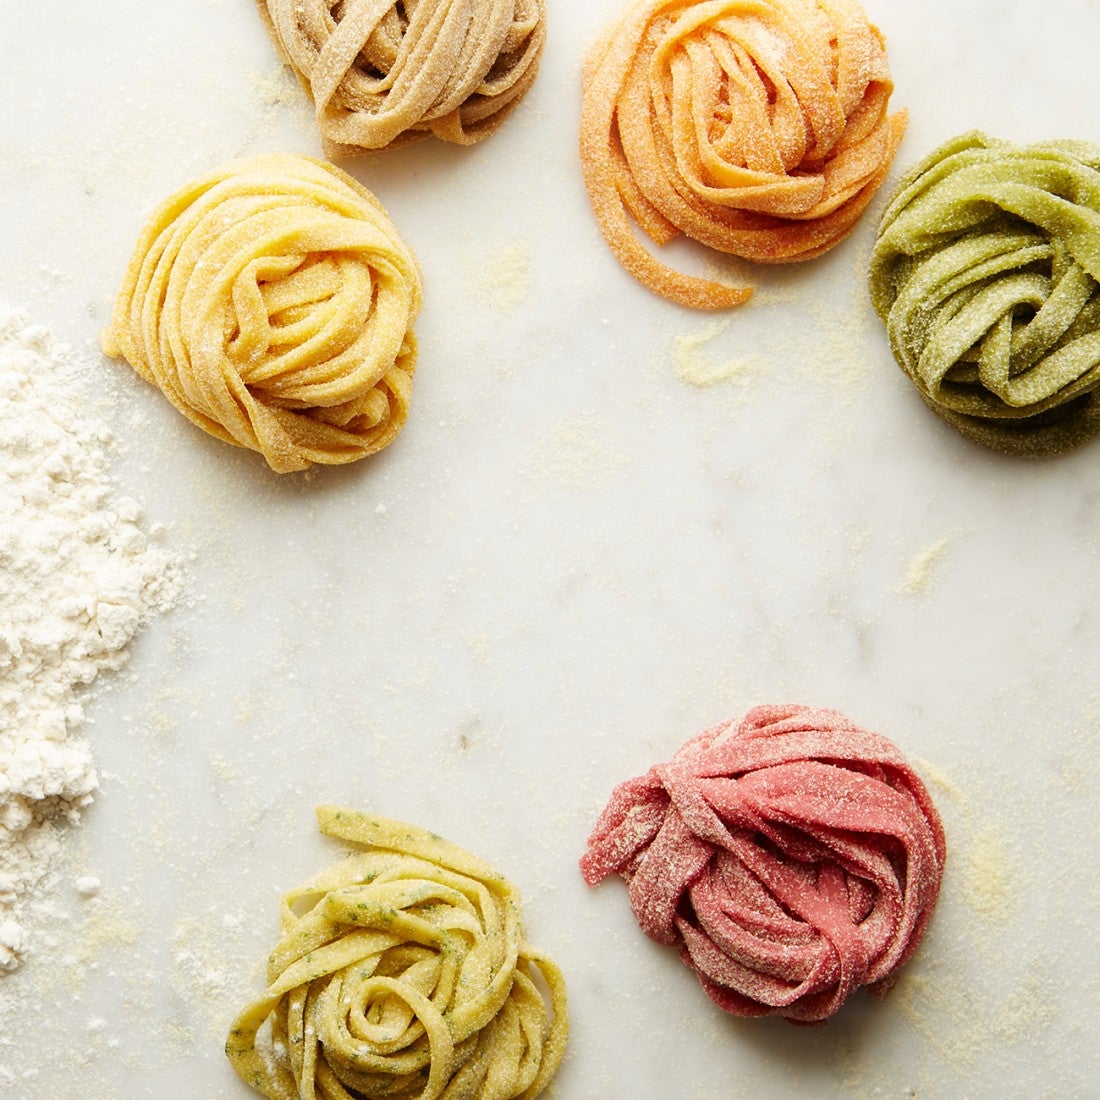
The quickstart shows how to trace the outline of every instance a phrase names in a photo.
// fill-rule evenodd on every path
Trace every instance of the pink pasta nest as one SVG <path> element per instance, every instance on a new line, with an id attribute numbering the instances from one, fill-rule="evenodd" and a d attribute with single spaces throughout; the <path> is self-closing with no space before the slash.
<path id="1" fill-rule="evenodd" d="M 835 1013 L 853 991 L 864 985 L 882 994 L 919 943 L 938 899 L 946 853 L 943 825 L 924 785 L 890 740 L 860 727 L 835 711 L 798 706 L 758 706 L 742 718 L 717 725 L 687 742 L 671 759 L 616 787 L 591 836 L 580 867 L 589 886 L 616 872 L 627 881 L 633 913 L 647 937 L 676 949 L 717 1005 L 738 1016 L 779 1015 L 799 1024 L 823 1021 Z"/>

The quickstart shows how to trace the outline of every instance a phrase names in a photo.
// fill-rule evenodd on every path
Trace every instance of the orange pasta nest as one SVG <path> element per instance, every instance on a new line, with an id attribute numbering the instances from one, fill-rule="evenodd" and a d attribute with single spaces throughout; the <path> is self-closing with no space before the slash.
<path id="1" fill-rule="evenodd" d="M 627 213 L 658 246 L 682 233 L 713 249 L 751 261 L 773 263 L 808 259 L 824 253 L 850 232 L 884 178 L 904 133 L 907 113 L 887 114 L 892 89 L 883 37 L 855 0 L 635 0 L 591 48 L 585 63 L 580 149 L 587 190 L 600 227 L 620 263 L 649 289 L 683 305 L 709 310 L 744 302 L 752 291 L 682 274 L 657 260 L 636 236 Z"/>

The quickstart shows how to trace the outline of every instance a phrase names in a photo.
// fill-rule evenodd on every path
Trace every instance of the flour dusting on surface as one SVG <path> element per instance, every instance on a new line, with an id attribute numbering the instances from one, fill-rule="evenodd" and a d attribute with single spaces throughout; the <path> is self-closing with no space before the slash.
<path id="1" fill-rule="evenodd" d="M 62 849 L 59 825 L 75 823 L 99 784 L 88 742 L 73 736 L 85 720 L 82 691 L 104 671 L 118 671 L 127 660 L 129 642 L 153 613 L 168 610 L 178 599 L 181 581 L 180 562 L 143 530 L 141 508 L 132 498 L 117 495 L 107 467 L 111 432 L 79 411 L 79 396 L 66 381 L 65 349 L 57 347 L 46 330 L 0 304 L 0 515 L 0 670 L 0 971 L 16 969 L 29 945 L 21 914 L 25 899 L 45 877 Z M 84 894 L 96 892 L 89 879 L 77 887 Z"/>

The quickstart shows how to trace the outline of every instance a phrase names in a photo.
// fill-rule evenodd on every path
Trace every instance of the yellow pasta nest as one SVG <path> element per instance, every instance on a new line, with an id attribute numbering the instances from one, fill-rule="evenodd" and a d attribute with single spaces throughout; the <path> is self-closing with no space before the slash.
<path id="1" fill-rule="evenodd" d="M 481 140 L 496 130 L 534 82 L 545 38 L 545 0 L 432 0 L 335 3 L 331 0 L 256 0 L 276 48 L 313 101 L 327 156 L 400 146 L 430 136 L 467 146 Z"/>
<path id="2" fill-rule="evenodd" d="M 322 161 L 296 155 L 265 155 L 235 161 L 170 196 L 155 212 L 137 242 L 102 343 L 107 354 L 124 357 L 140 376 L 158 386 L 177 409 L 215 438 L 261 452 L 274 471 L 289 472 L 320 464 L 345 464 L 382 449 L 394 439 L 407 419 L 417 347 L 411 326 L 421 306 L 421 279 L 416 259 L 375 197 L 347 174 Z"/>
<path id="3" fill-rule="evenodd" d="M 527 945 L 520 928 L 519 897 L 514 886 L 470 853 L 420 828 L 332 807 L 317 809 L 321 831 L 355 846 L 354 853 L 283 898 L 280 941 L 268 960 L 268 990 L 239 1013 L 231 1028 L 225 1051 L 239 1076 L 271 1100 L 407 1100 L 516 1100 L 531 1100 L 544 1090 L 562 1060 L 568 1029 L 564 980 L 556 964 Z"/>
<path id="4" fill-rule="evenodd" d="M 743 302 L 752 291 L 678 273 L 655 259 L 634 234 L 629 217 L 659 246 L 682 234 L 716 250 L 751 261 L 773 263 L 809 259 L 831 248 L 850 232 L 884 178 L 905 130 L 906 114 L 887 114 L 892 87 L 883 39 L 855 0 L 834 3 L 823 0 L 633 0 L 594 45 L 586 59 L 580 149 L 586 184 L 599 226 L 621 264 L 646 287 L 679 303 L 698 308 L 720 308 Z"/>

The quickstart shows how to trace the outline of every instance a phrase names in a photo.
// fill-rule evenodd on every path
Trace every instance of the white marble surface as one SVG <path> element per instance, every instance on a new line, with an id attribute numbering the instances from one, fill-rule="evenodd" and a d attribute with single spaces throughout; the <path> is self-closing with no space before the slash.
<path id="1" fill-rule="evenodd" d="M 1026 463 L 984 453 L 938 423 L 894 366 L 862 285 L 878 204 L 844 245 L 812 265 L 758 273 L 760 298 L 724 320 L 687 313 L 633 286 L 604 248 L 587 209 L 574 150 L 580 56 L 619 0 L 553 4 L 546 60 L 530 98 L 497 136 L 470 151 L 429 144 L 344 164 L 378 194 L 421 259 L 427 280 L 419 375 L 409 427 L 388 452 L 351 468 L 277 479 L 256 458 L 204 438 L 123 367 L 100 359 L 95 342 L 143 215 L 186 180 L 242 152 L 320 150 L 310 113 L 276 63 L 252 4 L 228 0 L 3 3 L 4 65 L 0 70 L 0 297 L 22 306 L 86 358 L 89 399 L 129 445 L 116 473 L 192 561 L 193 601 L 142 635 L 129 670 L 90 706 L 103 789 L 83 825 L 69 835 L 72 866 L 28 965 L 0 982 L 0 1063 L 18 1075 L 13 1096 L 246 1097 L 220 1052 L 228 1016 L 260 986 L 260 962 L 273 941 L 278 894 L 332 857 L 312 826 L 314 804 L 338 801 L 427 825 L 494 862 L 522 888 L 530 937 L 565 967 L 572 999 L 573 1037 L 553 1095 L 580 1098 L 1100 1096 L 1094 1017 L 1100 1006 L 1098 831 L 1098 443 L 1060 461 Z M 897 991 L 882 1005 L 860 997 L 822 1029 L 729 1019 L 713 1008 L 678 961 L 635 931 L 621 885 L 586 890 L 575 864 L 611 786 L 666 756 L 701 727 L 768 700 L 832 705 L 891 737 L 921 764 L 944 815 L 952 848 L 940 912 Z M 1097 0 L 1021 4 L 872 0 L 911 125 L 892 176 L 946 138 L 975 126 L 1019 142 L 1063 135 L 1100 141 Z M 67 883 L 84 872 L 102 879 L 98 897 L 81 901 Z M 691 365 L 732 377 L 702 388 L 680 376 Z M 527 272 L 509 295 L 493 271 Z"/>

